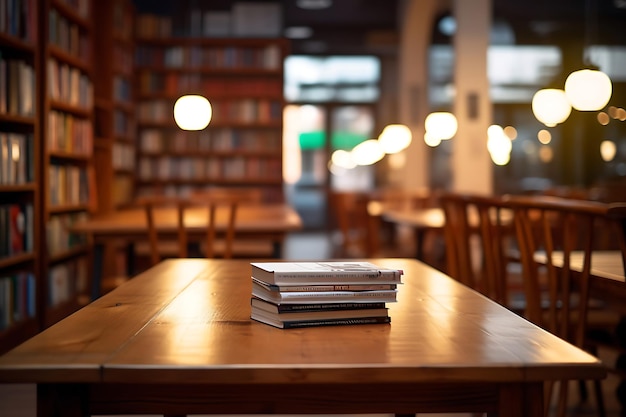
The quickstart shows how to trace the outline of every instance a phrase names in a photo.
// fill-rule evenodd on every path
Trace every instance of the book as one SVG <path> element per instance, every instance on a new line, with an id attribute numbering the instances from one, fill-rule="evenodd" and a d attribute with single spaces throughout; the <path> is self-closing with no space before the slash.
<path id="1" fill-rule="evenodd" d="M 253 278 L 270 284 L 281 285 L 306 284 L 312 285 L 323 284 L 380 284 L 384 283 L 391 284 L 401 283 L 402 270 L 382 268 L 369 262 L 347 262 L 331 261 L 329 262 L 261 262 L 251 263 L 252 270 L 251 274 Z"/>
<path id="2" fill-rule="evenodd" d="M 262 304 L 262 300 L 257 300 L 252 304 L 251 311 L 257 315 L 263 315 L 281 321 L 311 320 L 330 319 L 343 319 L 369 317 L 384 317 L 388 316 L 388 312 L 387 308 L 371 309 L 350 309 L 346 310 L 310 311 L 296 311 L 286 312 L 272 311 L 272 307 L 271 303 Z"/>
<path id="3" fill-rule="evenodd" d="M 369 324 L 386 324 L 391 322 L 391 318 L 387 316 L 359 317 L 355 318 L 334 318 L 307 320 L 289 320 L 287 321 L 279 320 L 261 311 L 253 311 L 251 315 L 252 319 L 275 327 L 284 329 L 328 326 L 346 325 Z"/>
<path id="4" fill-rule="evenodd" d="M 312 285 L 279 285 L 267 283 L 252 277 L 253 281 L 271 291 L 288 292 L 328 291 L 357 291 L 380 290 L 393 290 L 397 288 L 397 284 L 336 284 L 332 283 L 328 284 Z"/>
<path id="5" fill-rule="evenodd" d="M 289 314 L 295 312 L 310 312 L 333 311 L 358 310 L 375 310 L 386 309 L 386 304 L 383 302 L 373 302 L 353 303 L 345 302 L 337 303 L 281 304 L 277 304 L 257 298 L 253 297 L 251 299 L 251 307 L 279 314 Z"/>
<path id="6" fill-rule="evenodd" d="M 345 302 L 355 303 L 388 302 L 396 302 L 397 290 L 344 291 L 305 291 L 299 292 L 295 291 L 289 292 L 272 291 L 261 285 L 253 281 L 252 290 L 252 295 L 263 300 L 278 304 L 305 304 L 330 302 L 334 303 Z"/>

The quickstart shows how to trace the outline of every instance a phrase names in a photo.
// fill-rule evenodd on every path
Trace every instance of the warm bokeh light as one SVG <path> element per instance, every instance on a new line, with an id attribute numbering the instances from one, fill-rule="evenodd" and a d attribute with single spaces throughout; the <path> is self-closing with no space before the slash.
<path id="1" fill-rule="evenodd" d="M 488 131 L 487 148 L 490 154 L 492 161 L 497 165 L 506 165 L 510 160 L 510 155 L 512 148 L 512 144 L 510 138 L 504 133 L 504 129 L 498 125 L 490 125 Z"/>
<path id="2" fill-rule="evenodd" d="M 456 118 L 452 113 L 446 112 L 433 112 L 428 115 L 425 120 L 425 129 L 428 134 L 432 136 L 437 137 L 442 140 L 446 140 L 452 138 L 456 134 L 458 127 L 458 123 Z"/>
<path id="3" fill-rule="evenodd" d="M 544 163 L 548 163 L 552 161 L 553 157 L 553 152 L 552 148 L 546 145 L 543 145 L 539 150 L 539 159 Z"/>
<path id="4" fill-rule="evenodd" d="M 549 127 L 553 127 L 560 123 L 564 122 L 569 117 L 572 108 L 564 91 L 559 89 L 543 89 L 536 92 L 532 99 L 532 104 L 531 104 L 533 113 L 538 120 Z"/>
<path id="5" fill-rule="evenodd" d="M 428 132 L 425 132 L 424 137 L 424 141 L 427 145 L 431 147 L 435 147 L 439 145 L 441 143 L 442 139 L 433 135 Z"/>
<path id="6" fill-rule="evenodd" d="M 607 140 L 605 140 L 601 142 L 600 147 L 600 151 L 603 161 L 608 162 L 612 161 L 615 157 L 616 153 L 617 150 L 616 145 L 613 141 Z"/>
<path id="7" fill-rule="evenodd" d="M 364 166 L 367 165 L 371 165 L 379 161 L 383 158 L 385 154 L 377 139 L 370 139 L 362 142 L 353 148 L 351 152 L 353 161 L 358 165 Z"/>
<path id="8" fill-rule="evenodd" d="M 332 164 L 345 169 L 351 169 L 357 166 L 352 158 L 352 154 L 350 152 L 343 150 L 337 150 L 331 155 L 331 160 Z"/>
<path id="9" fill-rule="evenodd" d="M 507 137 L 509 137 L 509 139 L 514 140 L 516 139 L 518 134 L 516 128 L 512 126 L 505 126 L 503 130 Z"/>
<path id="10" fill-rule="evenodd" d="M 572 107 L 580 111 L 595 111 L 604 108 L 610 100 L 612 92 L 612 84 L 610 78 L 602 71 L 586 69 L 572 72 L 567 78 L 565 84 L 565 92 Z"/>
<path id="11" fill-rule="evenodd" d="M 202 130 L 207 127 L 210 122 L 212 115 L 212 108 L 210 102 L 204 97 L 200 95 L 185 95 L 177 99 L 174 106 L 174 118 L 178 126 L 184 130 Z"/>
<path id="12" fill-rule="evenodd" d="M 395 154 L 405 149 L 410 145 L 412 138 L 411 130 L 405 125 L 399 124 L 390 124 L 385 127 L 379 136 L 378 139 L 383 150 L 387 154 Z"/>
<path id="13" fill-rule="evenodd" d="M 609 115 L 605 112 L 599 112 L 597 115 L 597 119 L 600 124 L 604 126 L 608 125 L 610 121 L 610 119 Z"/>
<path id="14" fill-rule="evenodd" d="M 550 143 L 552 138 L 551 134 L 548 130 L 544 129 L 543 129 L 538 132 L 537 137 L 540 143 L 544 144 L 545 145 Z"/>

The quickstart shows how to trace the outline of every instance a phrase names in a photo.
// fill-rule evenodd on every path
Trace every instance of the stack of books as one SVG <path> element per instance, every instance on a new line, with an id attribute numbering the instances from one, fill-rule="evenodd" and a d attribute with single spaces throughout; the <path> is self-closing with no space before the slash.
<path id="1" fill-rule="evenodd" d="M 280 328 L 295 328 L 337 325 L 391 323 L 386 303 L 397 301 L 397 285 L 401 284 L 402 270 L 382 268 L 369 262 L 259 262 L 251 263 L 252 273 L 251 319 Z"/>

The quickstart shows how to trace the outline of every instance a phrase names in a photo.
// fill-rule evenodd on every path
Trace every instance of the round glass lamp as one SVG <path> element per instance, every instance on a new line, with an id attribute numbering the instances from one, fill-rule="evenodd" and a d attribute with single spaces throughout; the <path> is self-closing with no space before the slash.
<path id="1" fill-rule="evenodd" d="M 532 100 L 532 109 L 533 113 L 538 120 L 549 127 L 553 127 L 560 123 L 564 122 L 569 116 L 571 112 L 571 105 L 564 90 L 559 89 L 542 89 L 535 93 Z"/>
<path id="2" fill-rule="evenodd" d="M 200 95 L 187 95 L 179 97 L 174 106 L 174 118 L 178 126 L 184 130 L 201 130 L 207 127 L 212 117 L 212 108 L 210 102 L 204 97 Z"/>
<path id="3" fill-rule="evenodd" d="M 390 124 L 385 127 L 378 138 L 378 140 L 383 150 L 386 154 L 392 154 L 400 152 L 409 146 L 412 140 L 412 135 L 411 131 L 407 126 L 400 124 Z"/>
<path id="4" fill-rule="evenodd" d="M 580 111 L 595 111 L 604 108 L 611 98 L 612 90 L 612 84 L 610 78 L 603 72 L 598 70 L 582 69 L 571 73 L 567 78 L 565 84 L 565 93 L 572 107 Z"/>
<path id="5" fill-rule="evenodd" d="M 428 115 L 425 120 L 425 131 L 431 136 L 444 140 L 450 139 L 456 134 L 458 127 L 458 123 L 456 118 L 452 113 L 446 112 L 433 112 Z"/>

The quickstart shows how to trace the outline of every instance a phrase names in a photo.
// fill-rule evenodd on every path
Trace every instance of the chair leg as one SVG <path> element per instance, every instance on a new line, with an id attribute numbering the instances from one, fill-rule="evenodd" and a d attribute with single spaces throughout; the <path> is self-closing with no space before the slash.
<path id="1" fill-rule="evenodd" d="M 606 412 L 604 402 L 604 398 L 602 390 L 602 381 L 598 380 L 593 380 L 595 395 L 596 400 L 597 412 L 598 417 L 606 417 Z"/>

